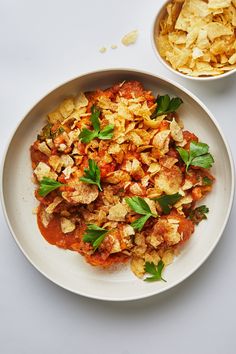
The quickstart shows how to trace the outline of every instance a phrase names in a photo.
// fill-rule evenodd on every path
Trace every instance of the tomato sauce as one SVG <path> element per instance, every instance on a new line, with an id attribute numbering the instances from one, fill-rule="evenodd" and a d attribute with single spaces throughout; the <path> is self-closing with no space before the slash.
<path id="1" fill-rule="evenodd" d="M 46 240 L 51 244 L 56 245 L 61 248 L 68 249 L 72 249 L 71 247 L 73 244 L 78 242 L 79 240 L 78 236 L 75 231 L 65 234 L 61 231 L 60 220 L 59 216 L 58 216 L 54 214 L 53 218 L 52 219 L 49 223 L 47 227 L 44 226 L 41 220 L 40 213 L 41 215 L 41 209 L 40 207 L 37 216 L 38 227 L 39 227 L 41 233 Z"/>
<path id="2" fill-rule="evenodd" d="M 93 254 L 88 254 L 88 251 L 93 249 L 91 245 L 82 241 L 82 237 L 84 233 L 86 228 L 85 224 L 78 227 L 72 232 L 64 234 L 61 229 L 60 220 L 60 216 L 54 215 L 52 219 L 49 223 L 47 227 L 44 226 L 41 219 L 41 208 L 40 206 L 37 215 L 37 220 L 39 229 L 46 241 L 61 248 L 76 251 L 85 257 L 86 261 L 92 265 L 97 266 L 102 266 L 106 267 L 116 263 L 124 263 L 128 261 L 130 257 L 120 252 L 115 254 L 106 255 L 101 252 L 91 253 Z"/>
<path id="3" fill-rule="evenodd" d="M 35 168 L 39 162 L 45 162 L 45 164 L 48 160 L 48 156 L 46 156 L 46 155 L 35 148 L 33 144 L 30 148 L 31 159 L 33 168 Z"/>

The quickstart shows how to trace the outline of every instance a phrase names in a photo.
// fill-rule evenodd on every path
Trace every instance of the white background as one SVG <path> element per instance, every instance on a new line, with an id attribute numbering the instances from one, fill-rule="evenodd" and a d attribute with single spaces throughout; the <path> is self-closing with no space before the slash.
<path id="1" fill-rule="evenodd" d="M 50 282 L 34 269 L 24 257 L 11 236 L 0 209 L 0 354 L 59 354 L 63 353 L 134 354 L 150 353 L 199 354 L 235 354 L 236 302 L 236 224 L 234 204 L 230 219 L 221 240 L 211 256 L 199 270 L 182 284 L 167 292 L 144 300 L 122 303 L 110 303 L 88 299 L 69 293 Z M 236 152 L 235 124 L 236 74 L 224 79 L 211 82 L 195 82 L 177 77 L 162 66 L 155 57 L 150 40 L 151 25 L 157 11 L 163 1 L 151 0 L 147 1 L 139 0 L 116 1 L 112 0 L 89 1 L 73 0 L 62 1 L 50 0 L 0 0 L 0 100 L 1 105 L 0 152 L 2 157 L 10 136 L 18 123 L 29 109 L 45 94 L 59 84 L 85 72 L 110 67 L 128 67 L 146 70 L 176 80 L 197 95 L 213 113 L 221 126 L 235 156 Z M 139 38 L 135 45 L 125 48 L 120 42 L 121 36 L 134 29 L 139 29 Z M 102 55 L 98 49 L 104 45 L 109 49 Z M 118 44 L 118 49 L 110 49 L 111 44 Z"/>

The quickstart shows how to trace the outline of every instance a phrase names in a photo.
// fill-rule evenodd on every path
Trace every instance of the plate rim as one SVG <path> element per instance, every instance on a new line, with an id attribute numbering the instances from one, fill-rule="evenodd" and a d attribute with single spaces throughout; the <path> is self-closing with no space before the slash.
<path id="1" fill-rule="evenodd" d="M 206 106 L 197 96 L 177 82 L 173 80 L 149 71 L 136 69 L 134 68 L 119 67 L 117 68 L 109 68 L 90 71 L 75 76 L 68 80 L 63 81 L 62 83 L 57 85 L 36 101 L 27 111 L 13 129 L 12 132 L 7 140 L 3 154 L 0 171 L 0 198 L 4 216 L 9 230 L 12 236 L 19 248 L 30 264 L 49 280 L 62 288 L 75 294 L 92 299 L 115 302 L 131 301 L 144 299 L 164 292 L 174 287 L 182 282 L 198 270 L 207 259 L 213 251 L 221 238 L 228 221 L 232 208 L 235 190 L 235 168 L 231 150 L 226 138 L 213 114 L 211 112 Z M 176 281 L 162 289 L 149 291 L 142 295 L 121 297 L 111 297 L 89 294 L 89 292 L 81 291 L 77 291 L 68 286 L 63 285 L 63 282 L 55 280 L 36 265 L 32 259 L 20 244 L 11 224 L 6 209 L 3 187 L 4 171 L 8 152 L 10 148 L 13 139 L 19 128 L 25 119 L 40 102 L 53 92 L 65 85 L 80 78 L 99 73 L 106 73 L 108 72 L 126 72 L 126 76 L 129 72 L 133 74 L 138 73 L 146 76 L 150 76 L 163 81 L 176 87 L 186 94 L 197 103 L 205 111 L 212 122 L 213 122 L 220 134 L 226 149 L 230 165 L 230 170 L 231 186 L 229 203 L 227 209 L 224 220 L 218 233 L 218 235 L 213 244 L 208 250 L 205 255 L 197 265 L 190 271 Z"/>

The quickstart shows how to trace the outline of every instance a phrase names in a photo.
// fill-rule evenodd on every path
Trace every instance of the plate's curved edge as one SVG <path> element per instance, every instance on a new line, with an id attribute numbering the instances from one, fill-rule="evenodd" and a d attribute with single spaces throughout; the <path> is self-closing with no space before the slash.
<path id="1" fill-rule="evenodd" d="M 75 294 L 87 297 L 88 298 L 105 301 L 128 301 L 139 300 L 162 293 L 174 287 L 182 282 L 189 277 L 199 269 L 213 251 L 220 239 L 223 233 L 229 218 L 234 198 L 235 186 L 235 172 L 233 159 L 231 151 L 227 141 L 218 123 L 211 112 L 199 98 L 181 85 L 173 80 L 165 78 L 147 71 L 138 70 L 131 68 L 108 68 L 110 69 L 105 69 L 93 71 L 77 76 L 57 86 L 46 94 L 38 101 L 32 107 L 23 117 L 19 122 L 11 135 L 5 148 L 0 168 L 0 197 L 4 215 L 10 232 L 18 246 L 28 261 L 43 275 L 49 280 L 58 286 Z M 152 291 L 148 292 L 143 295 L 135 297 L 133 296 L 127 296 L 124 298 L 116 297 L 118 298 L 101 297 L 89 294 L 85 292 L 77 292 L 69 287 L 64 286 L 60 281 L 56 281 L 50 277 L 43 271 L 37 267 L 20 244 L 12 228 L 7 214 L 5 205 L 3 187 L 4 169 L 8 151 L 11 143 L 18 129 L 24 120 L 38 104 L 51 93 L 65 85 L 70 83 L 77 79 L 101 72 L 106 73 L 110 71 L 123 72 L 129 72 L 133 74 L 138 73 L 159 79 L 176 87 L 188 95 L 207 113 L 219 132 L 225 145 L 229 159 L 230 165 L 230 176 L 232 181 L 230 195 L 230 200 L 224 222 L 213 245 L 208 251 L 205 256 L 199 264 L 187 274 L 170 285 L 158 291 Z"/>

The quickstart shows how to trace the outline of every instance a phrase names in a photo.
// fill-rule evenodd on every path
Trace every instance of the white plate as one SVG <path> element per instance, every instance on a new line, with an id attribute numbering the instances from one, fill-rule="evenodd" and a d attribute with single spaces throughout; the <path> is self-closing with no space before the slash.
<path id="1" fill-rule="evenodd" d="M 216 121 L 208 110 L 195 96 L 178 84 L 157 76 L 148 73 L 122 69 L 112 69 L 86 74 L 64 84 L 45 96 L 40 102 L 35 105 L 18 126 L 10 142 L 5 158 L 2 173 L 2 190 L 1 197 L 6 218 L 11 231 L 19 247 L 31 263 L 46 277 L 62 287 L 78 294 L 93 298 L 114 301 L 131 300 L 143 298 L 162 292 L 180 283 L 194 272 L 205 261 L 216 245 L 222 234 L 229 216 L 233 198 L 234 184 L 233 163 L 229 149 Z M 115 83 L 130 79 L 141 81 L 147 89 L 151 90 L 155 93 L 165 93 L 183 98 L 184 104 L 179 108 L 179 113 L 184 122 L 185 128 L 193 132 L 204 142 L 208 144 L 215 159 L 215 163 L 211 173 L 217 178 L 213 190 L 204 202 L 210 209 L 208 220 L 201 223 L 196 229 L 194 234 L 174 263 L 167 267 L 164 274 L 167 282 L 148 283 L 138 279 L 133 275 L 128 265 L 111 270 L 98 269 L 87 264 L 78 253 L 60 249 L 47 243 L 40 233 L 37 226 L 36 217 L 32 212 L 37 203 L 34 197 L 34 187 L 31 181 L 32 171 L 29 150 L 30 146 L 45 123 L 45 114 L 51 110 L 66 96 L 72 95 L 78 92 L 108 87 Z"/>

